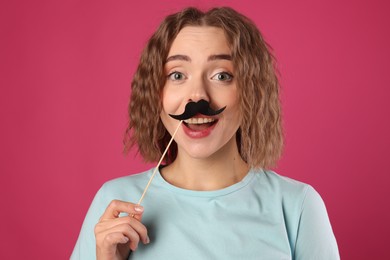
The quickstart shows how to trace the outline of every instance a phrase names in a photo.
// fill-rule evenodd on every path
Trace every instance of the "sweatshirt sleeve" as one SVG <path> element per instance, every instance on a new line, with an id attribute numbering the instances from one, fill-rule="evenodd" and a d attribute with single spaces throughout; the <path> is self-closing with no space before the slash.
<path id="1" fill-rule="evenodd" d="M 303 202 L 297 236 L 294 259 L 299 260 L 310 260 L 314 259 L 319 260 L 339 260 L 340 258 L 337 243 L 330 223 L 325 205 L 319 194 L 309 185 L 305 198 Z"/>
<path id="2" fill-rule="evenodd" d="M 96 260 L 96 243 L 94 233 L 94 227 L 95 227 L 108 204 L 109 203 L 105 200 L 104 191 L 104 184 L 103 187 L 98 191 L 93 200 L 84 220 L 80 233 L 72 254 L 70 258 L 72 260 L 80 260 L 78 259 L 87 260 Z"/>

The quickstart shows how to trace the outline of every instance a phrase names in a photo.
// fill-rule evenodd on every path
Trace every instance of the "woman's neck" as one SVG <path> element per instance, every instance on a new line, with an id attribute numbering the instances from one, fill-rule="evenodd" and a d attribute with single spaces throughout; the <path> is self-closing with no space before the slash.
<path id="1" fill-rule="evenodd" d="M 235 140 L 230 140 L 233 142 L 227 144 L 222 148 L 211 156 L 206 158 L 192 158 L 188 155 L 180 151 L 179 147 L 178 155 L 175 161 L 162 169 L 162 175 L 165 180 L 175 186 L 186 189 L 195 190 L 216 190 L 224 188 L 234 184 L 242 180 L 246 175 L 249 170 L 249 166 L 243 160 L 239 154 Z"/>

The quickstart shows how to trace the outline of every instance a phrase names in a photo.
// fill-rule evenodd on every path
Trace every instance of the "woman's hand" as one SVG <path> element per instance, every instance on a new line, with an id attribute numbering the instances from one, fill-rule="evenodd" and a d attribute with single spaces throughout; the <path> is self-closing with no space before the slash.
<path id="1" fill-rule="evenodd" d="M 113 259 L 117 260 L 122 259 L 127 259 L 131 250 L 136 250 L 140 241 L 145 244 L 149 244 L 149 240 L 146 227 L 140 222 L 143 214 L 143 207 L 138 205 L 127 202 L 117 200 L 113 200 L 106 209 L 95 228 L 96 250 L 97 259 Z M 120 212 L 128 213 L 128 216 L 119 217 Z"/>

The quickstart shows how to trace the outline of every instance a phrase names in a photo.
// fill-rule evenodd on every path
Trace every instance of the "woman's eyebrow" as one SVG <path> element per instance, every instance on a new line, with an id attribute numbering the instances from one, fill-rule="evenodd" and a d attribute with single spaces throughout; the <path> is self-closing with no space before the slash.
<path id="1" fill-rule="evenodd" d="M 208 61 L 221 60 L 227 60 L 231 61 L 232 60 L 232 56 L 228 54 L 219 54 L 215 55 L 212 55 L 208 57 Z"/>
<path id="2" fill-rule="evenodd" d="M 231 61 L 232 60 L 232 56 L 228 54 L 218 54 L 214 55 L 210 55 L 207 60 L 208 61 L 223 60 L 227 60 Z M 170 56 L 167 58 L 165 63 L 167 63 L 171 61 L 179 60 L 184 61 L 191 62 L 191 58 L 189 56 L 185 55 L 177 54 L 179 55 L 174 55 Z"/>
<path id="3" fill-rule="evenodd" d="M 190 57 L 185 55 L 180 55 L 180 54 L 178 55 L 174 55 L 167 58 L 165 63 L 176 60 L 179 60 L 191 62 L 191 61 Z"/>

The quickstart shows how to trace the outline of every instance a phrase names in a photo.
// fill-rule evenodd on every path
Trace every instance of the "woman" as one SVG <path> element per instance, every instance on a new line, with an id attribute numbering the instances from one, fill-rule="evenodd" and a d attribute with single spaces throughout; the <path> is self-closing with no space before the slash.
<path id="1" fill-rule="evenodd" d="M 337 246 L 323 202 L 317 192 L 308 185 L 281 176 L 268 170 L 280 156 L 282 148 L 282 134 L 278 90 L 279 86 L 275 72 L 273 58 L 256 26 L 248 19 L 230 8 L 215 8 L 205 13 L 193 8 L 188 8 L 165 19 L 149 41 L 143 53 L 132 83 L 132 92 L 129 109 L 130 122 L 126 133 L 125 144 L 126 150 L 136 144 L 142 156 L 148 161 L 159 161 L 173 134 L 174 140 L 165 157 L 165 165 L 159 169 L 141 205 L 137 203 L 154 170 L 113 180 L 103 185 L 97 194 L 88 212 L 72 257 L 74 259 L 298 259 L 339 259 Z M 191 109 L 180 116 L 187 107 Z"/>

